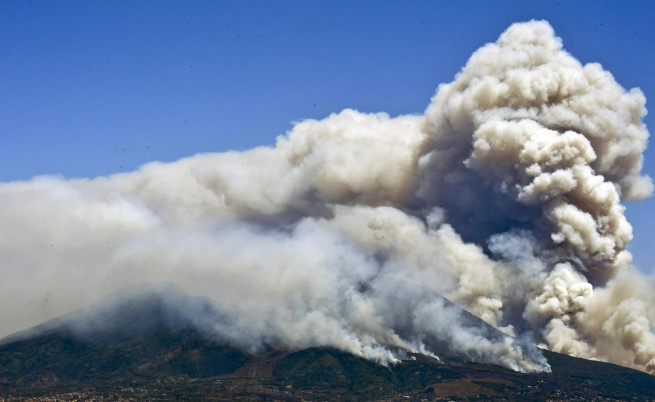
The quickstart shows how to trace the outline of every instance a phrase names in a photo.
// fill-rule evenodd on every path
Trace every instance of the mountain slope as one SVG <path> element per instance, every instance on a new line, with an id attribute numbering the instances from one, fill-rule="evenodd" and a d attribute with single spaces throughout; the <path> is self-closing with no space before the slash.
<path id="1" fill-rule="evenodd" d="M 498 366 L 454 361 L 444 362 L 424 355 L 410 354 L 407 359 L 389 368 L 332 348 L 312 348 L 296 351 L 270 347 L 262 353 L 254 355 L 220 342 L 197 329 L 187 313 L 189 306 L 196 306 L 217 315 L 205 299 L 191 297 L 172 287 L 133 291 L 120 293 L 119 302 L 94 306 L 43 324 L 32 330 L 5 338 L 0 346 L 0 394 L 4 397 L 56 397 L 60 399 L 86 397 L 100 399 L 139 397 L 171 399 L 235 398 L 314 399 L 436 399 L 440 398 L 565 399 L 655 399 L 655 376 L 611 364 L 589 361 L 544 351 L 553 373 L 522 374 Z M 116 320 L 109 324 L 93 327 L 79 317 L 99 312 Z"/>

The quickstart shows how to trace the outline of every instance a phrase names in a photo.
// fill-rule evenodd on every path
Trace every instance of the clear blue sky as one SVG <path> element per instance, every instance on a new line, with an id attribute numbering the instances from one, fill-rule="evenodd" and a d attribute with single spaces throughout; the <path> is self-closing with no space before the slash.
<path id="1" fill-rule="evenodd" d="M 60 174 L 66 177 L 91 177 L 132 170 L 150 160 L 170 161 L 199 152 L 213 152 L 273 144 L 275 137 L 291 128 L 291 122 L 307 118 L 321 118 L 347 107 L 367 112 L 385 111 L 392 115 L 423 112 L 439 83 L 451 81 L 475 49 L 497 38 L 512 22 L 546 18 L 564 42 L 565 48 L 583 62 L 599 61 L 626 88 L 639 86 L 655 104 L 655 2 L 563 1 L 559 2 L 305 1 L 2 1 L 0 9 L 0 181 L 25 180 L 41 174 Z M 655 201 L 628 205 L 628 216 L 636 231 L 632 247 L 638 265 L 646 272 L 655 267 Z M 655 177 L 655 149 L 647 150 L 645 171 Z M 655 116 L 646 116 L 646 125 L 655 128 Z"/>

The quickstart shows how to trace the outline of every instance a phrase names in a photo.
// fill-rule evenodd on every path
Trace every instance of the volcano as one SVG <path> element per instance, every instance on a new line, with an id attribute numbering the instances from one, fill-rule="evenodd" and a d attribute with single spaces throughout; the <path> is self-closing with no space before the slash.
<path id="1" fill-rule="evenodd" d="M 133 286 L 115 293 L 89 306 L 4 338 L 0 347 L 0 394 L 8 398 L 58 399 L 93 398 L 99 400 L 132 397 L 162 399 L 310 399 L 427 399 L 452 398 L 607 399 L 655 398 L 655 378 L 647 374 L 612 364 L 582 359 L 544 351 L 552 373 L 520 373 L 495 365 L 465 361 L 449 354 L 445 345 L 439 358 L 418 353 L 406 353 L 400 362 L 387 366 L 333 348 L 317 347 L 296 350 L 274 345 L 264 345 L 260 350 L 252 351 L 225 342 L 202 325 L 203 319 L 219 322 L 229 320 L 210 299 L 190 295 L 171 284 Z M 485 329 L 487 336 L 503 336 L 496 329 L 469 314 L 464 313 L 471 324 Z"/>

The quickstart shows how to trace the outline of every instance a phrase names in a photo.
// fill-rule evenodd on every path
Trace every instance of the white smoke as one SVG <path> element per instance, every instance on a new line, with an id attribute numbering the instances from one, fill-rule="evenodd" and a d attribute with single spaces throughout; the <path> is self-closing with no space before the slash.
<path id="1" fill-rule="evenodd" d="M 451 355 L 528 371 L 549 369 L 545 360 L 525 338 L 558 352 L 610 361 L 655 372 L 655 299 L 652 285 L 629 266 L 631 259 L 626 247 L 633 235 L 620 200 L 646 198 L 654 191 L 651 179 L 640 174 L 648 133 L 643 123 L 645 98 L 639 90 L 624 91 L 597 63 L 583 66 L 564 50 L 546 21 L 512 25 L 497 41 L 476 51 L 453 83 L 441 85 L 424 115 L 392 117 L 382 114 L 365 114 L 348 109 L 319 121 L 309 120 L 297 124 L 273 146 L 238 152 L 198 155 L 172 163 L 151 163 L 134 172 L 84 181 L 41 176 L 30 181 L 0 184 L 0 251 L 3 279 L 0 285 L 0 315 L 5 335 L 88 303 L 103 294 L 142 281 L 170 281 L 195 294 L 208 296 L 238 320 L 231 324 L 217 323 L 213 331 L 224 339 L 256 351 L 263 343 L 280 343 L 296 348 L 327 344 L 386 364 L 398 360 L 407 351 Z M 513 337 L 490 332 L 449 302 L 467 310 Z"/>

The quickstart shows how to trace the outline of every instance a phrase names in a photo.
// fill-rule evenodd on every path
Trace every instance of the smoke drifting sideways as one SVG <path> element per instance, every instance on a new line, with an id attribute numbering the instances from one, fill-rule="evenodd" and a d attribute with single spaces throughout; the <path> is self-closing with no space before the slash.
<path id="1" fill-rule="evenodd" d="M 169 281 L 193 294 L 209 297 L 232 318 L 215 323 L 204 321 L 203 327 L 215 336 L 254 351 L 269 342 L 290 347 L 331 346 L 389 365 L 409 351 L 440 355 L 443 351 L 470 360 L 499 364 L 520 371 L 550 370 L 535 345 L 576 356 L 608 361 L 655 373 L 655 294 L 653 281 L 633 269 L 627 246 L 633 235 L 620 201 L 644 199 L 653 193 L 653 180 L 640 174 L 648 133 L 644 123 L 645 97 L 637 88 L 626 92 L 599 64 L 582 65 L 565 51 L 547 21 L 513 24 L 500 38 L 476 51 L 452 83 L 440 85 L 424 115 L 390 117 L 385 114 L 365 114 L 348 109 L 319 121 L 303 120 L 272 146 L 245 151 L 198 155 L 171 163 L 150 163 L 134 172 L 89 180 L 39 176 L 30 181 L 0 184 L 0 254 L 1 258 L 0 309 L 5 335 L 96 300 L 99 296 L 138 282 Z M 459 306 L 507 334 L 493 337 L 469 321 Z"/>

